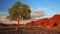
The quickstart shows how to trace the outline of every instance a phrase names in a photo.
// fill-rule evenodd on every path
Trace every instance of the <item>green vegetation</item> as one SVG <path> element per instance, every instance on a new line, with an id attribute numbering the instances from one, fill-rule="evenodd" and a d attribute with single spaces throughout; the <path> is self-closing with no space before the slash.
<path id="1" fill-rule="evenodd" d="M 36 30 L 32 27 L 28 28 L 31 30 Z"/>
<path id="2" fill-rule="evenodd" d="M 29 27 L 29 28 L 24 29 L 26 30 L 35 30 L 35 28 L 33 27 Z"/>
<path id="3" fill-rule="evenodd" d="M 12 20 L 16 20 L 18 18 L 29 19 L 31 18 L 30 14 L 31 12 L 30 7 L 28 5 L 24 4 L 23 4 L 20 2 L 16 2 L 11 8 L 10 7 L 8 11 L 9 15 L 9 16 L 6 17 L 9 18 Z"/>

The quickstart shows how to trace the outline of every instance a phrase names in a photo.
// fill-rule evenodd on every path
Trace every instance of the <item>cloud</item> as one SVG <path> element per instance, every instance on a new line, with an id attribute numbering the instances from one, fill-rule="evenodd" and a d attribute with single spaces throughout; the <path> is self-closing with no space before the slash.
<path id="1" fill-rule="evenodd" d="M 45 11 L 50 9 L 46 7 L 42 8 L 44 7 L 40 8 L 31 8 L 32 11 Z"/>
<path id="2" fill-rule="evenodd" d="M 5 16 L 9 14 L 6 12 L 1 12 L 0 10 L 0 16 Z"/>
<path id="3" fill-rule="evenodd" d="M 33 14 L 31 14 L 32 19 L 34 17 L 40 17 L 44 16 L 44 12 L 40 11 L 37 11 Z"/>
<path id="4" fill-rule="evenodd" d="M 4 14 L 6 12 L 0 12 L 0 14 Z"/>
<path id="5" fill-rule="evenodd" d="M 49 10 L 49 8 L 43 8 L 43 10 Z"/>
<path id="6" fill-rule="evenodd" d="M 48 8 L 39 8 L 35 9 L 38 11 L 39 10 L 45 11 L 50 9 Z"/>

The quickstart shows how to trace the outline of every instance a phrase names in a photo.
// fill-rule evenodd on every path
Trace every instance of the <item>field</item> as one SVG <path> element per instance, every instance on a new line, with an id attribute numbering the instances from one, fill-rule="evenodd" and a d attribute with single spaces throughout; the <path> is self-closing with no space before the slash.
<path id="1" fill-rule="evenodd" d="M 60 34 L 60 30 L 49 29 L 42 27 L 19 27 L 17 31 L 15 31 L 15 27 L 13 26 L 10 27 L 6 26 L 4 27 L 0 27 L 0 34 Z"/>

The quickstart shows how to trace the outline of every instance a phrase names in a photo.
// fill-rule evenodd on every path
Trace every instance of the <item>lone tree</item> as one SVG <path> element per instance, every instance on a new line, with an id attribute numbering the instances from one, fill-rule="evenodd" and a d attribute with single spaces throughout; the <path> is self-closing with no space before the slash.
<path id="1" fill-rule="evenodd" d="M 20 2 L 16 2 L 11 8 L 10 7 L 8 11 L 9 15 L 8 18 L 10 18 L 12 20 L 17 20 L 17 18 L 29 19 L 31 18 L 30 14 L 31 12 L 30 7 L 28 5 L 24 4 L 23 4 Z"/>
<path id="2" fill-rule="evenodd" d="M 30 19 L 32 17 L 30 15 L 31 11 L 29 6 L 25 4 L 22 4 L 21 2 L 17 2 L 10 8 L 9 8 L 8 12 L 9 10 L 8 14 L 9 13 L 8 19 L 9 18 L 12 20 L 17 20 L 18 18 L 18 22 L 16 30 L 18 30 L 18 27 L 20 18 L 26 19 Z"/>

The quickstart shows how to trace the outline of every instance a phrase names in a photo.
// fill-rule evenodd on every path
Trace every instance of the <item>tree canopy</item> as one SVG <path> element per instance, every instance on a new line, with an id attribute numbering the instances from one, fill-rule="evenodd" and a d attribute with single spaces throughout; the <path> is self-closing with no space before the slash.
<path id="1" fill-rule="evenodd" d="M 8 18 L 15 20 L 19 17 L 20 17 L 24 19 L 30 19 L 32 17 L 30 15 L 31 11 L 29 6 L 25 4 L 20 3 L 22 2 L 17 2 L 15 3 L 14 4 L 10 9 L 9 7 L 8 11 L 9 15 Z"/>

